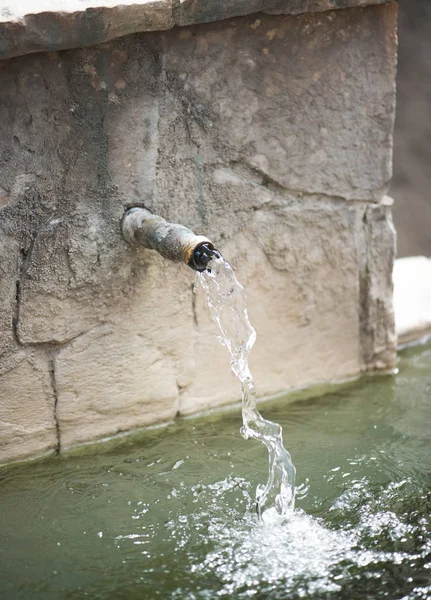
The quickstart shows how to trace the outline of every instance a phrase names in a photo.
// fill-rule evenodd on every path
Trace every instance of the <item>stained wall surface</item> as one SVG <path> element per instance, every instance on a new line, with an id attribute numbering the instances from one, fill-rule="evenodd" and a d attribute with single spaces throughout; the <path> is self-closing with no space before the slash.
<path id="1" fill-rule="evenodd" d="M 227 353 L 217 343 L 202 293 L 193 294 L 194 273 L 147 250 L 131 248 L 121 237 L 120 221 L 126 207 L 138 204 L 211 238 L 231 263 L 247 291 L 250 317 L 259 334 L 251 361 L 260 397 L 314 382 L 343 379 L 364 370 L 394 366 L 396 341 L 394 332 L 391 278 L 395 239 L 389 198 L 385 196 L 391 171 L 396 41 L 396 4 L 387 4 L 295 15 L 259 13 L 210 23 L 129 35 L 97 46 L 27 55 L 0 61 L 0 461 L 22 458 L 239 400 L 240 388 L 229 370 Z"/>

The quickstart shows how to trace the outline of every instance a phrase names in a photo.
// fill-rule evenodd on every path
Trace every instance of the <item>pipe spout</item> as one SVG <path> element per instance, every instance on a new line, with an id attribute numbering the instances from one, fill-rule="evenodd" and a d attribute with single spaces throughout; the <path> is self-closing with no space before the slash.
<path id="1" fill-rule="evenodd" d="M 196 271 L 205 271 L 211 259 L 220 255 L 210 240 L 203 236 L 198 236 L 186 227 L 179 224 L 170 223 L 161 217 L 153 214 L 146 209 L 137 206 L 126 211 L 123 217 L 121 226 L 124 239 L 134 245 L 139 245 L 149 249 L 155 250 L 165 258 L 170 260 L 183 262 Z"/>

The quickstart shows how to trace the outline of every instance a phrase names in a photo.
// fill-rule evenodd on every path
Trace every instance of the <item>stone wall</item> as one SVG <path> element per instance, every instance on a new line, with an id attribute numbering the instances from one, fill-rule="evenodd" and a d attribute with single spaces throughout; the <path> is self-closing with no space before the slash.
<path id="1" fill-rule="evenodd" d="M 170 264 L 153 252 L 129 247 L 121 237 L 120 220 L 127 206 L 140 204 L 170 220 L 180 222 L 209 237 L 233 265 L 247 290 L 250 317 L 259 335 L 251 360 L 260 397 L 319 381 L 342 379 L 368 369 L 393 367 L 395 356 L 391 274 L 395 247 L 390 202 L 385 193 L 390 178 L 394 100 L 396 7 L 395 3 L 295 15 L 259 13 L 210 23 L 131 35 L 95 46 L 21 56 L 0 61 L 0 278 L 0 461 L 18 459 L 238 400 L 239 386 L 229 371 L 227 354 L 214 340 L 214 330 L 202 294 L 193 294 L 194 273 L 182 265 Z"/>

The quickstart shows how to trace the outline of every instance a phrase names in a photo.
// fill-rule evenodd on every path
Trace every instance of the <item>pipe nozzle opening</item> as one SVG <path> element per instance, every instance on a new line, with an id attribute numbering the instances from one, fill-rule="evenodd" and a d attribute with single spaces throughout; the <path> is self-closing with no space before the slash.
<path id="1" fill-rule="evenodd" d="M 206 270 L 211 259 L 220 255 L 210 240 L 203 236 L 197 236 L 189 229 L 179 224 L 170 223 L 161 217 L 153 214 L 143 208 L 135 207 L 126 211 L 122 220 L 122 232 L 125 239 L 132 244 L 155 250 L 165 258 L 174 261 L 182 261 L 197 272 Z"/>
<path id="2" fill-rule="evenodd" d="M 211 242 L 203 242 L 196 247 L 193 252 L 191 258 L 189 262 L 189 266 L 195 270 L 200 272 L 206 270 L 210 261 L 214 258 L 220 258 L 221 256 L 220 252 L 216 250 Z"/>

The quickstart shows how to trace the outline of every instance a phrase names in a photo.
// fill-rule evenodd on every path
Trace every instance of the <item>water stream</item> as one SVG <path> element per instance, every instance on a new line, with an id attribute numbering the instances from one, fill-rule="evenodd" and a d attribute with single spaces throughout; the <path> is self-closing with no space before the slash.
<path id="1" fill-rule="evenodd" d="M 231 357 L 231 369 L 240 381 L 242 388 L 242 415 L 243 425 L 240 431 L 245 439 L 253 438 L 262 442 L 268 450 L 269 458 L 269 473 L 266 485 L 258 484 L 256 492 L 256 505 L 258 514 L 262 517 L 266 510 L 275 508 L 280 515 L 285 515 L 294 509 L 295 493 L 295 469 L 289 453 L 283 446 L 282 427 L 277 423 L 264 419 L 256 408 L 256 395 L 254 381 L 249 368 L 248 357 L 256 339 L 256 333 L 249 320 L 244 290 L 229 263 L 220 256 L 212 259 L 207 270 L 197 274 L 197 280 L 205 290 L 212 317 L 218 326 L 221 334 L 218 339 L 227 349 Z"/>

